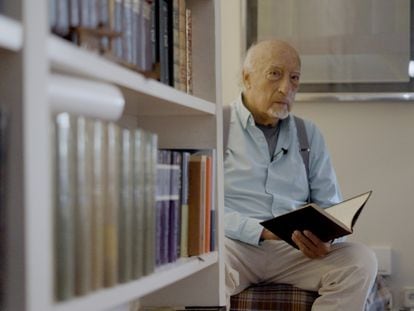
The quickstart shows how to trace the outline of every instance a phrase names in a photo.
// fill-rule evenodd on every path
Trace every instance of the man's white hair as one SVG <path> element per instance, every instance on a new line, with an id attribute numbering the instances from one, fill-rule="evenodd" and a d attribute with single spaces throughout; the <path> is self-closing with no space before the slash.
<path id="1" fill-rule="evenodd" d="M 246 52 L 246 53 L 242 66 L 240 76 L 240 82 L 242 90 L 243 91 L 245 91 L 246 87 L 244 83 L 243 74 L 245 72 L 252 72 L 254 67 L 254 63 L 253 58 L 254 60 L 253 53 L 254 48 L 257 44 L 257 42 L 251 45 Z"/>

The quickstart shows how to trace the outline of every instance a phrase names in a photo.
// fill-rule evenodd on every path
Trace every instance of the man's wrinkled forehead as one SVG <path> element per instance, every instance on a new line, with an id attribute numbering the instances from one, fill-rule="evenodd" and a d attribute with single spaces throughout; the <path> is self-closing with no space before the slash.
<path id="1" fill-rule="evenodd" d="M 254 65 L 256 69 L 265 69 L 272 66 L 277 67 L 284 67 L 288 66 L 292 70 L 296 71 L 300 71 L 301 64 L 299 56 L 295 49 L 285 43 L 281 43 L 277 41 L 266 41 L 268 42 L 260 43 L 255 46 L 252 52 L 252 60 Z"/>

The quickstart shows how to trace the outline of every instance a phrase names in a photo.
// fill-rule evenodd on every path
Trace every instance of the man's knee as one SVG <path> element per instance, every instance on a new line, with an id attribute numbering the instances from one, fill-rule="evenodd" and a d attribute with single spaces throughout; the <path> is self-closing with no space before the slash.
<path id="1" fill-rule="evenodd" d="M 364 276 L 373 280 L 377 273 L 377 265 L 378 267 L 377 259 L 374 253 L 370 248 L 363 244 L 354 242 L 344 242 L 334 246 L 334 251 L 337 251 L 340 257 L 340 261 L 347 267 L 358 272 L 363 274 Z"/>

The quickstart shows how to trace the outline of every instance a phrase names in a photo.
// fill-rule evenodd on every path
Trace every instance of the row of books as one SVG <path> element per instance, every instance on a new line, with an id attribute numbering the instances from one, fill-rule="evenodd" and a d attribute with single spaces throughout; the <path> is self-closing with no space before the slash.
<path id="1" fill-rule="evenodd" d="M 8 141 L 8 118 L 9 120 L 8 114 L 3 106 L 0 106 L 0 254 L 2 254 L 0 257 L 0 310 L 4 309 L 3 308 L 5 296 L 5 281 L 6 271 L 5 273 L 6 265 L 7 244 L 6 241 L 7 234 L 6 227 L 6 218 L 7 214 L 6 212 L 7 204 L 6 199 L 7 201 L 6 193 L 7 195 L 7 181 L 8 163 L 7 159 Z"/>
<path id="2" fill-rule="evenodd" d="M 191 10 L 187 9 L 185 0 L 50 0 L 49 21 L 51 29 L 54 33 L 88 49 L 96 51 L 124 65 L 142 72 L 155 72 L 154 76 L 164 83 L 191 94 L 192 90 L 192 21 Z"/>
<path id="3" fill-rule="evenodd" d="M 193 154 L 187 151 L 171 150 L 158 150 L 158 161 L 156 195 L 156 239 L 157 243 L 156 264 L 160 265 L 175 261 L 181 257 L 195 256 L 215 250 L 215 221 L 215 210 L 213 202 L 214 198 L 214 168 L 215 156 L 212 150 L 199 151 Z"/>
<path id="4" fill-rule="evenodd" d="M 122 128 L 115 124 L 62 113 L 54 117 L 55 139 L 54 143 L 55 227 L 55 287 L 57 300 L 64 300 L 76 295 L 81 295 L 104 286 L 111 286 L 152 273 L 155 268 L 155 185 L 157 157 L 157 135 L 138 129 Z"/>
<path id="5" fill-rule="evenodd" d="M 215 249 L 214 204 L 214 168 L 215 156 L 212 150 L 194 152 L 176 150 L 157 150 L 157 135 L 137 128 L 124 128 L 114 123 L 63 113 L 54 116 L 54 182 L 55 206 L 54 210 L 55 250 L 55 295 L 57 300 L 61 301 L 99 289 L 134 280 L 154 272 L 157 267 L 177 260 L 181 257 L 199 255 Z"/>

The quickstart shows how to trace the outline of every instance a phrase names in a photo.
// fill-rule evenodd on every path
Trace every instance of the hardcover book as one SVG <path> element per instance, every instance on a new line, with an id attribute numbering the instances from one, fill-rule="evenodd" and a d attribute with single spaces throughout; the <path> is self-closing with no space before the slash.
<path id="1" fill-rule="evenodd" d="M 92 169 L 92 151 L 93 153 L 92 144 L 93 137 L 92 135 L 93 125 L 89 119 L 80 116 L 76 118 L 76 144 L 76 158 L 75 162 L 76 170 L 76 200 L 74 212 L 74 223 L 75 249 L 75 294 L 82 295 L 90 291 L 91 278 L 91 222 L 92 200 L 92 184 L 93 180 Z"/>
<path id="2" fill-rule="evenodd" d="M 118 245 L 119 258 L 118 263 L 118 270 L 119 282 L 125 282 L 129 281 L 132 275 L 132 215 L 133 193 L 132 173 L 133 157 L 132 136 L 131 131 L 125 128 L 121 130 L 121 159 L 120 202 L 120 206 L 118 218 L 119 221 L 118 226 L 118 236 L 119 240 Z"/>
<path id="3" fill-rule="evenodd" d="M 193 68 L 192 70 L 193 65 L 192 60 L 192 51 L 193 47 L 192 46 L 192 14 L 191 10 L 187 9 L 186 10 L 186 78 L 186 92 L 189 94 L 193 94 Z"/>
<path id="4" fill-rule="evenodd" d="M 112 286 L 118 283 L 118 232 L 118 218 L 120 202 L 120 159 L 121 155 L 120 136 L 120 129 L 115 123 L 109 123 L 107 126 L 107 178 L 105 187 L 106 193 L 106 204 L 104 214 L 104 250 L 105 254 L 104 261 L 105 272 L 104 277 L 104 286 Z"/>
<path id="5" fill-rule="evenodd" d="M 188 227 L 188 252 L 189 256 L 196 256 L 204 253 L 205 247 L 205 217 L 206 195 L 206 169 L 207 155 L 191 155 L 189 165 L 189 193 L 188 204 L 189 208 Z"/>
<path id="6" fill-rule="evenodd" d="M 180 257 L 188 257 L 188 211 L 188 187 L 189 189 L 188 180 L 189 162 L 190 156 L 190 152 L 182 151 L 181 172 L 181 217 L 180 240 Z"/>
<path id="7" fill-rule="evenodd" d="M 325 209 L 313 203 L 309 204 L 287 213 L 266 221 L 260 222 L 264 227 L 272 232 L 281 239 L 285 241 L 294 247 L 298 248 L 296 244 L 292 241 L 291 236 L 295 230 L 303 231 L 308 230 L 314 234 L 322 241 L 327 242 L 340 237 L 351 234 L 354 226 L 362 210 L 373 191 L 369 191 L 334 205 Z"/>
<path id="8" fill-rule="evenodd" d="M 65 300 L 70 298 L 74 295 L 75 273 L 74 213 L 76 201 L 76 188 L 75 183 L 76 169 L 75 165 L 76 149 L 75 143 L 76 139 L 75 122 L 74 118 L 67 113 L 61 113 L 55 117 L 54 164 L 55 168 L 54 183 L 55 200 L 54 221 L 55 240 L 54 244 L 55 289 L 55 296 L 57 300 Z"/>
<path id="9" fill-rule="evenodd" d="M 94 120 L 93 128 L 93 202 L 91 216 L 91 288 L 94 290 L 103 287 L 104 263 L 104 213 L 106 201 L 105 196 L 106 168 L 106 124 L 99 120 Z"/>
<path id="10" fill-rule="evenodd" d="M 157 178 L 157 154 L 158 138 L 157 134 L 147 133 L 145 135 L 145 169 L 144 173 L 145 179 L 145 233 L 144 248 L 145 246 L 144 270 L 145 276 L 153 272 L 155 268 L 156 258 L 156 235 L 155 237 L 156 225 L 155 212 L 156 208 L 155 191 L 155 186 Z"/>
<path id="11" fill-rule="evenodd" d="M 181 176 L 181 152 L 175 151 L 171 151 L 171 167 L 170 171 L 171 175 L 170 182 L 170 215 L 169 219 L 170 221 L 169 228 L 170 228 L 168 252 L 168 262 L 174 262 L 178 257 L 178 252 L 180 240 L 180 223 L 181 225 L 180 212 L 181 209 L 180 204 Z"/>
<path id="12" fill-rule="evenodd" d="M 132 277 L 136 279 L 144 275 L 144 249 L 145 229 L 144 231 L 145 223 L 145 199 L 144 195 L 145 181 L 145 177 L 144 173 L 145 163 L 144 134 L 141 129 L 136 129 L 134 132 L 134 149 L 133 182 L 134 187 L 133 190 L 133 202 L 132 217 L 133 221 L 132 226 Z"/>

